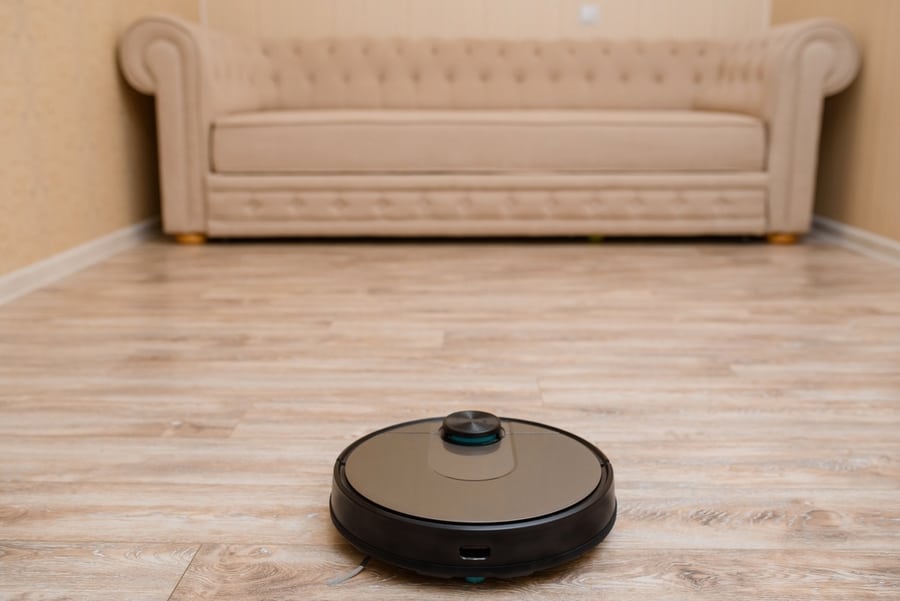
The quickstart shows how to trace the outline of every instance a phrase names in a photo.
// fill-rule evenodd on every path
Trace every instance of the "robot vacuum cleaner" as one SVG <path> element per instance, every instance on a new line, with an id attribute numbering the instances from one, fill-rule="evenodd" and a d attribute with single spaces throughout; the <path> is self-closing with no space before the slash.
<path id="1" fill-rule="evenodd" d="M 335 463 L 330 508 L 334 525 L 356 549 L 379 560 L 429 576 L 462 577 L 476 583 L 487 577 L 504 578 L 522 576 L 569 561 L 592 549 L 610 532 L 617 517 L 612 465 L 597 447 L 570 433 L 544 424 L 496 416 L 482 411 L 460 411 L 447 416 L 402 423 L 369 434 L 345 448 Z"/>

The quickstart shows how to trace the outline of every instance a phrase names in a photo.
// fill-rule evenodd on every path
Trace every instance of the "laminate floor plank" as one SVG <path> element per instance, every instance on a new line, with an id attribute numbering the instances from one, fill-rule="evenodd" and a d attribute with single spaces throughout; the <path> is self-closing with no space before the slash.
<path id="1" fill-rule="evenodd" d="M 2 542 L 0 546 L 0 598 L 4 601 L 100 601 L 104 600 L 165 601 L 178 583 L 198 549 L 196 545 L 147 544 L 127 543 L 58 543 Z"/>

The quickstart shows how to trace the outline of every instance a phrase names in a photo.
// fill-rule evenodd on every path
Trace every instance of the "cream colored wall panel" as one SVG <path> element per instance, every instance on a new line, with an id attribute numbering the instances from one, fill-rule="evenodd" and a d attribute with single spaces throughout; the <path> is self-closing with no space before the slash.
<path id="1" fill-rule="evenodd" d="M 580 6 L 585 2 L 581 0 L 563 0 L 557 3 L 558 13 L 557 18 L 559 35 L 570 37 L 590 37 L 599 36 L 617 38 L 624 38 L 635 37 L 638 31 L 639 13 L 641 2 L 637 0 L 632 2 L 610 1 L 604 1 L 596 2 L 600 11 L 600 17 L 597 23 L 593 25 L 585 25 L 580 22 L 579 17 Z"/>
<path id="2" fill-rule="evenodd" d="M 4 219 L 0 220 L 0 274 L 7 273 L 150 217 L 158 211 L 152 101 L 128 88 L 118 71 L 115 48 L 118 36 L 136 17 L 153 12 L 167 12 L 197 18 L 197 0 L 30 0 L 26 2 L 0 2 L 0 160 L 3 167 L 0 190 Z"/>
<path id="3" fill-rule="evenodd" d="M 769 26 L 770 1 L 762 2 L 758 0 L 712 0 L 709 12 L 713 17 L 710 33 L 725 36 L 750 35 Z"/>
<path id="4" fill-rule="evenodd" d="M 657 0 L 652 2 L 646 1 L 638 2 L 637 35 L 642 38 L 691 37 L 708 36 L 713 34 L 712 22 L 715 9 L 715 0 Z"/>
<path id="5" fill-rule="evenodd" d="M 868 229 L 875 228 L 878 232 L 900 240 L 900 155 L 900 79 L 897 74 L 900 70 L 900 2 L 887 2 L 888 11 L 882 25 L 884 44 L 883 59 L 878 76 L 881 86 L 879 117 L 875 145 L 877 149 L 873 171 L 876 184 L 871 204 L 861 205 L 854 218 Z"/>
<path id="6" fill-rule="evenodd" d="M 464 36 L 488 36 L 492 34 L 486 26 L 485 15 L 485 3 L 481 0 L 457 0 L 453 2 L 448 2 L 441 0 L 410 0 L 408 30 L 411 36 L 437 36 L 441 37 Z"/>
<path id="7" fill-rule="evenodd" d="M 886 116 L 893 125 L 881 129 L 887 138 L 881 146 L 889 150 L 880 155 L 885 176 L 884 187 L 885 191 L 879 206 L 872 211 L 873 215 L 867 221 L 880 221 L 879 214 L 885 215 L 881 231 L 897 240 L 900 240 L 900 170 L 897 166 L 900 160 L 900 109 L 900 79 L 897 75 L 900 67 L 900 2 L 892 2 L 888 21 L 891 34 L 888 38 L 888 61 L 885 78 L 885 100 L 888 113 Z"/>
<path id="8" fill-rule="evenodd" d="M 31 199 L 38 193 L 40 182 L 31 166 L 35 136 L 37 117 L 32 109 L 31 88 L 27 85 L 32 58 L 26 53 L 26 23 L 25 12 L 11 2 L 0 2 L 0 105 L 4 108 L 0 113 L 0 163 L 3 173 L 0 179 L 0 202 L 3 206 L 4 218 L 0 220 L 0 274 L 31 261 L 33 252 L 25 247 L 33 243 L 27 238 L 39 230 L 40 212 Z"/>
<path id="9" fill-rule="evenodd" d="M 257 5 L 260 35 L 267 37 L 288 37 L 297 35 L 313 37 L 319 37 L 331 35 L 336 31 L 336 11 L 337 3 L 332 0 L 257 0 L 251 3 Z M 215 22 L 210 20 L 211 26 L 215 27 Z"/>
<path id="10" fill-rule="evenodd" d="M 488 2 L 483 2 L 485 18 L 485 27 L 489 36 L 524 38 L 536 37 L 541 38 L 558 37 L 558 20 L 559 10 L 555 2 L 544 0 L 493 0 Z"/>
<path id="11" fill-rule="evenodd" d="M 263 2 L 249 2 L 245 0 L 199 0 L 201 9 L 205 11 L 205 22 L 213 25 L 216 29 L 238 35 L 255 37 L 259 35 L 260 29 L 260 21 L 263 14 L 282 14 L 286 16 L 289 5 L 279 6 L 277 10 L 263 11 Z"/>
<path id="12" fill-rule="evenodd" d="M 334 4 L 336 29 L 343 34 L 365 36 L 405 36 L 410 34 L 408 15 L 411 7 L 418 3 L 413 0 L 343 0 L 342 2 Z"/>
<path id="13" fill-rule="evenodd" d="M 758 31 L 763 27 L 770 0 L 594 0 L 600 9 L 600 21 L 591 27 L 580 23 L 578 17 L 582 1 L 564 0 L 258 0 L 205 0 L 208 4 L 207 17 L 211 27 L 235 32 L 257 21 L 259 31 L 264 36 L 315 35 L 384 35 L 527 37 L 590 36 L 633 37 L 644 35 L 678 37 Z"/>

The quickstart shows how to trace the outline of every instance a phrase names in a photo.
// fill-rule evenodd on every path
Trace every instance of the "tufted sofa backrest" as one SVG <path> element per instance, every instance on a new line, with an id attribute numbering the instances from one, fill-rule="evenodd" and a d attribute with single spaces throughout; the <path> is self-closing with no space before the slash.
<path id="1" fill-rule="evenodd" d="M 723 44 L 715 41 L 671 41 L 559 40 L 537 41 L 531 40 L 361 39 L 282 40 L 260 42 L 255 58 L 242 69 L 216 69 L 213 64 L 213 81 L 227 87 L 229 77 L 251 78 L 258 94 L 257 109 L 538 109 L 691 108 L 704 84 L 714 79 L 721 64 Z"/>

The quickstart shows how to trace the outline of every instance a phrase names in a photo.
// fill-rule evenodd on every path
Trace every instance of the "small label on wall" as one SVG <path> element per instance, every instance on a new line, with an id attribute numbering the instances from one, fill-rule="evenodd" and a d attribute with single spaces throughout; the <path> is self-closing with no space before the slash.
<path id="1" fill-rule="evenodd" d="M 589 4 L 581 4 L 579 12 L 579 20 L 582 25 L 594 25 L 599 22 L 600 16 L 600 7 L 596 4 L 591 3 Z"/>

